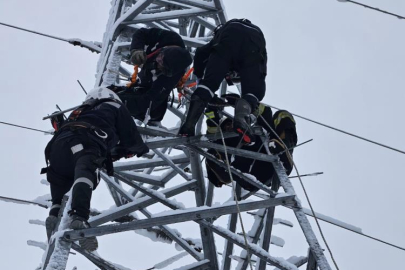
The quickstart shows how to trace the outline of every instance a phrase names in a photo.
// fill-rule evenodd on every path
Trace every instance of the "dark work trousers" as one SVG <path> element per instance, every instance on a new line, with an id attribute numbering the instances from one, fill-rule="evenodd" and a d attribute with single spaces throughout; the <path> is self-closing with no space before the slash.
<path id="1" fill-rule="evenodd" d="M 213 93 L 217 91 L 226 74 L 231 70 L 235 70 L 239 73 L 241 82 L 242 98 L 249 102 L 252 108 L 256 108 L 258 102 L 262 100 L 265 94 L 266 88 L 265 82 L 267 58 L 264 54 L 261 60 L 260 52 L 266 51 L 259 43 L 264 43 L 257 30 L 245 26 L 238 23 L 230 23 L 223 31 L 217 43 L 213 47 L 208 60 L 203 78 L 199 83 L 199 87 L 196 89 L 195 94 L 208 103 L 212 96 L 208 89 Z M 260 39 L 260 42 L 256 42 Z"/>
<path id="2" fill-rule="evenodd" d="M 121 99 L 128 109 L 131 115 L 135 118 L 143 122 L 147 111 L 151 104 L 151 99 L 146 93 L 148 89 L 142 88 L 137 89 L 130 89 L 126 91 L 119 94 L 120 99 Z M 160 100 L 155 101 L 154 109 L 150 111 L 150 116 L 152 121 L 161 121 L 163 118 L 167 110 L 167 105 L 168 97 L 170 94 L 171 90 L 165 90 L 165 92 L 161 94 Z"/>
<path id="3" fill-rule="evenodd" d="M 267 186 L 271 186 L 271 181 L 274 174 L 274 169 L 270 162 L 256 160 L 255 162 L 253 159 L 247 158 L 240 156 L 235 156 L 234 160 L 231 164 L 231 166 L 239 170 L 243 173 L 247 173 L 253 175 L 259 181 Z M 228 171 L 221 167 L 217 165 L 213 162 L 207 159 L 206 161 L 207 173 L 209 181 L 218 187 L 221 187 L 224 182 L 226 183 L 231 181 L 229 175 Z M 232 173 L 233 180 L 237 182 L 240 186 L 246 190 L 251 191 L 257 191 L 256 187 L 248 183 L 243 179 Z M 257 143 L 256 145 L 243 147 L 242 149 L 257 152 L 262 144 Z M 219 158 L 219 154 L 224 162 L 225 157 L 223 153 L 215 150 L 211 149 L 207 152 Z M 261 153 L 266 153 L 262 147 Z M 231 160 L 231 158 L 228 154 L 228 159 Z"/>
<path id="4" fill-rule="evenodd" d="M 98 144 L 85 134 L 72 134 L 73 135 L 67 137 L 57 138 L 53 144 L 50 153 L 49 159 L 50 165 L 47 174 L 47 179 L 50 184 L 52 200 L 53 205 L 49 214 L 57 216 L 63 196 L 73 187 L 72 196 L 71 214 L 75 214 L 88 220 L 90 211 L 90 203 L 92 192 L 98 185 L 98 178 L 95 170 L 102 165 L 105 159 L 105 155 Z"/>

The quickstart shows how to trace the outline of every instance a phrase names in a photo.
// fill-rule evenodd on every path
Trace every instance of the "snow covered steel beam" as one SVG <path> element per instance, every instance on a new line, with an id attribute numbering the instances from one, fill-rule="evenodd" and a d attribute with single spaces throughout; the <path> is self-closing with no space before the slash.
<path id="1" fill-rule="evenodd" d="M 154 185 L 160 187 L 165 187 L 164 183 L 162 183 L 161 178 L 160 176 L 148 175 L 148 174 L 132 172 L 133 171 L 121 171 L 120 174 L 131 180 L 132 180 L 143 183 Z"/>
<path id="2" fill-rule="evenodd" d="M 230 270 L 231 264 L 231 257 L 229 257 L 233 254 L 233 250 L 234 248 L 233 243 L 225 239 L 224 249 L 222 265 L 222 270 Z M 231 214 L 228 218 L 228 230 L 232 232 L 233 233 L 235 233 L 236 229 L 237 221 L 238 217 L 236 213 L 235 214 Z M 236 191 L 237 197 L 240 197 L 241 189 L 239 185 L 238 184 Z"/>
<path id="3" fill-rule="evenodd" d="M 261 234 L 263 230 L 264 224 L 264 219 L 266 211 L 265 209 L 261 209 L 256 213 L 260 213 L 259 214 L 255 220 L 251 230 L 248 233 L 248 235 L 251 239 L 250 243 L 255 244 L 257 244 L 260 239 Z M 243 262 L 239 262 L 239 264 L 237 267 L 238 270 L 246 270 L 248 266 L 248 263 L 247 256 L 251 256 L 253 254 L 247 254 L 246 250 L 242 250 L 240 255 L 239 257 L 244 259 L 244 261 Z"/>
<path id="4" fill-rule="evenodd" d="M 159 158 L 160 159 L 147 160 L 143 160 L 135 162 L 126 162 L 118 163 L 114 166 L 114 170 L 117 172 L 124 171 L 140 169 L 154 167 L 162 166 L 166 166 L 167 164 L 166 162 Z M 190 161 L 188 157 L 184 155 L 179 155 L 181 156 L 173 157 L 171 159 L 174 164 L 188 164 Z"/>
<path id="5" fill-rule="evenodd" d="M 214 134 L 211 134 L 207 135 L 199 135 L 191 137 L 179 137 L 168 139 L 156 139 L 152 141 L 146 142 L 147 146 L 151 149 L 158 148 L 169 147 L 181 145 L 195 144 L 201 141 L 211 140 L 215 140 L 218 139 L 218 135 Z M 232 132 L 227 132 L 223 134 L 225 139 L 227 138 L 236 137 L 237 135 L 236 133 Z"/>
<path id="6" fill-rule="evenodd" d="M 296 201 L 297 206 L 293 208 L 293 210 L 298 222 L 299 223 L 313 254 L 315 257 L 319 267 L 322 270 L 332 270 L 326 258 L 314 232 L 303 210 L 300 202 L 297 199 Z M 279 160 L 273 163 L 273 166 L 278 176 L 281 185 L 287 194 L 295 195 L 295 191 L 286 173 Z"/>
<path id="7" fill-rule="evenodd" d="M 174 269 L 175 270 L 206 270 L 210 269 L 210 261 L 206 259 L 207 260 L 205 260 L 184 266 L 183 267 Z"/>
<path id="8" fill-rule="evenodd" d="M 262 248 L 267 251 L 269 250 L 270 243 L 271 239 L 272 230 L 274 215 L 275 211 L 275 207 L 270 207 L 272 208 L 268 208 L 266 215 L 266 223 L 264 229 L 263 237 L 262 242 Z M 255 269 L 261 270 L 265 270 L 267 265 L 266 266 L 266 261 L 261 259 L 257 268 Z"/>
<path id="9" fill-rule="evenodd" d="M 157 128 L 151 129 L 153 128 L 147 128 L 138 126 L 137 128 L 140 133 L 140 134 L 144 135 L 162 137 L 176 137 L 177 135 L 166 130 L 159 129 Z"/>
<path id="10" fill-rule="evenodd" d="M 81 254 L 94 264 L 101 269 L 106 270 L 120 270 L 123 268 L 119 268 L 117 267 L 113 264 L 96 255 L 96 253 L 90 252 L 82 248 L 78 245 L 76 243 L 72 243 L 72 248 L 76 251 Z"/>
<path id="11" fill-rule="evenodd" d="M 216 27 L 216 25 L 211 23 L 208 21 L 200 17 L 196 16 L 191 18 L 193 19 L 192 20 L 196 21 L 196 22 L 205 27 L 211 30 L 214 30 Z"/>
<path id="12" fill-rule="evenodd" d="M 216 10 L 216 8 L 212 2 L 210 3 L 206 1 L 192 0 L 172 0 L 172 2 L 176 2 L 185 4 L 196 7 L 209 10 Z"/>
<path id="13" fill-rule="evenodd" d="M 143 197 L 132 202 L 116 208 L 107 212 L 90 219 L 89 224 L 93 227 L 98 226 L 107 222 L 112 221 L 116 219 L 129 214 L 133 212 L 147 207 L 158 202 L 154 199 L 149 197 Z M 165 190 L 159 191 L 167 198 L 169 198 L 182 193 L 191 189 L 195 187 L 196 183 L 196 180 L 192 180 L 182 184 Z"/>
<path id="14" fill-rule="evenodd" d="M 193 9 L 179 10 L 163 12 L 158 14 L 142 14 L 137 16 L 134 20 L 122 22 L 123 25 L 142 23 L 154 21 L 162 21 L 169 20 L 173 19 L 186 18 L 194 16 L 206 16 L 211 15 L 217 13 L 217 11 L 208 11 L 204 9 L 196 8 L 191 8 Z"/>
<path id="15" fill-rule="evenodd" d="M 157 149 L 153 149 L 154 153 L 158 155 L 162 160 L 166 161 L 167 165 L 168 165 L 174 169 L 178 174 L 188 181 L 189 179 L 190 181 L 190 176 L 185 173 L 182 169 L 176 166 L 170 158 L 161 152 Z"/>
<path id="16" fill-rule="evenodd" d="M 221 25 L 222 24 L 226 23 L 227 19 L 227 16 L 225 11 L 225 7 L 222 1 L 223 0 L 213 0 L 215 6 L 220 12 L 218 13 L 218 17 L 220 21 Z"/>
<path id="17" fill-rule="evenodd" d="M 202 169 L 201 164 L 200 156 L 191 150 L 189 153 L 190 157 L 190 162 L 192 173 L 192 177 L 197 180 L 197 188 L 195 194 L 196 206 L 200 207 L 205 205 L 206 197 L 206 191 L 204 177 Z M 204 258 L 210 260 L 210 269 L 215 270 L 219 270 L 217 255 L 216 251 L 215 240 L 212 231 L 200 225 L 200 231 L 204 253 Z M 197 127 L 196 133 L 199 134 L 201 130 Z"/>
<path id="18" fill-rule="evenodd" d="M 169 227 L 165 225 L 162 225 L 158 227 L 166 234 L 181 247 L 186 251 L 198 261 L 202 261 L 203 260 L 203 256 L 201 253 L 197 252 L 195 248 L 192 246 L 185 240 L 183 238 L 179 237 L 177 233 Z M 148 218 L 152 218 L 152 215 L 148 210 L 144 209 L 140 211 Z"/>
<path id="19" fill-rule="evenodd" d="M 111 31 L 112 35 L 110 38 L 111 40 L 115 38 L 119 33 L 119 32 L 122 28 L 122 24 L 125 22 L 131 21 L 132 20 L 140 14 L 141 14 L 141 12 L 145 10 L 147 6 L 148 6 L 154 1 L 152 0 L 140 0 L 138 1 L 137 1 L 135 5 L 134 5 L 126 12 L 119 18 L 117 19 L 112 27 L 113 31 Z"/>
<path id="20" fill-rule="evenodd" d="M 196 221 L 200 220 L 228 214 L 237 213 L 238 209 L 235 203 L 223 206 L 211 207 L 200 207 L 203 209 L 188 209 L 171 211 L 171 213 L 159 216 L 155 215 L 153 218 L 134 221 L 123 224 L 106 225 L 92 228 L 65 232 L 64 236 L 66 240 L 73 241 L 88 237 L 97 236 L 139 229 L 143 229 L 155 226 L 171 224 L 194 220 Z M 272 207 L 273 206 L 289 204 L 294 201 L 294 196 L 288 195 L 280 195 L 273 199 L 264 200 L 252 202 L 239 202 L 239 209 L 243 212 L 256 209 Z"/>
<path id="21" fill-rule="evenodd" d="M 299 270 L 296 266 L 284 260 L 279 258 L 273 257 L 266 251 L 261 248 L 257 245 L 252 244 L 248 242 L 247 244 L 250 252 L 254 255 L 267 262 L 283 270 Z M 208 227 L 215 233 L 234 243 L 235 244 L 244 249 L 246 249 L 246 244 L 243 237 L 229 231 L 220 227 L 204 221 L 204 225 Z"/>

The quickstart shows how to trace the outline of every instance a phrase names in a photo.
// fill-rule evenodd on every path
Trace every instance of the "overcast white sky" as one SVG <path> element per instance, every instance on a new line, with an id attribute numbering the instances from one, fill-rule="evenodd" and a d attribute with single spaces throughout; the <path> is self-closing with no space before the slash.
<path id="1" fill-rule="evenodd" d="M 229 18 L 245 17 L 261 27 L 267 39 L 269 57 L 266 102 L 273 105 L 404 150 L 404 122 L 405 78 L 403 74 L 405 67 L 405 21 L 353 5 L 332 0 L 250 0 L 224 0 Z M 405 247 L 405 220 L 402 208 L 405 202 L 403 167 L 405 156 L 301 120 L 297 119 L 299 142 L 313 138 L 313 142 L 297 149 L 294 154 L 300 173 L 323 171 L 325 175 L 303 179 L 315 210 L 362 228 L 363 232 Z M 0 120 L 45 130 L 50 129 L 49 122 L 41 120 L 43 116 L 54 111 L 56 103 L 65 108 L 79 104 L 85 96 L 75 80 L 79 79 L 88 90 L 94 85 L 98 55 L 62 42 L 0 26 L 0 79 L 1 83 Z M 109 1 L 86 0 L 56 1 L 0 0 L 0 22 L 12 24 L 65 38 L 79 38 L 92 41 L 101 41 L 104 32 L 110 6 Z M 37 173 L 44 164 L 43 150 L 50 137 L 36 132 L 0 125 L 0 173 L 2 177 L 0 195 L 24 199 L 33 199 L 48 192 L 48 188 L 38 182 L 43 178 Z M 27 240 L 45 241 L 44 227 L 27 224 L 29 219 L 45 219 L 48 211 L 35 207 L 0 202 L 0 259 L 0 269 L 35 269 L 41 260 L 42 250 L 25 245 Z M 403 269 L 404 252 L 321 222 L 330 246 L 341 269 Z M 133 269 L 145 269 L 177 253 L 172 246 L 154 243 L 133 233 L 101 237 L 100 254 L 107 259 Z M 274 233 L 286 240 L 285 248 L 271 247 L 271 253 L 276 256 L 305 255 L 306 244 L 298 225 L 289 211 L 277 208 L 276 216 L 294 221 L 295 229 L 274 228 Z M 396 0 L 362 0 L 367 4 L 405 15 L 405 2 Z M 93 206 L 101 210 L 113 204 L 102 184 L 95 194 Z M 77 265 L 79 270 L 96 268 L 77 255 L 70 258 L 68 270 Z M 178 225 L 185 236 L 198 237 L 197 225 Z M 307 206 L 297 180 L 292 180 L 303 205 Z M 217 190 L 216 200 L 229 195 L 229 190 Z M 176 267 L 193 260 L 185 258 Z M 223 242 L 217 237 L 218 246 Z M 246 216 L 246 224 L 252 221 Z"/>

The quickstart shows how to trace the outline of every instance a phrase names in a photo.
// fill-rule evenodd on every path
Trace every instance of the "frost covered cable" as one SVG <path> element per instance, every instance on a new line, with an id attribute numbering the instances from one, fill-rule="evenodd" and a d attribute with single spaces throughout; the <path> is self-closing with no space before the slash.
<path id="1" fill-rule="evenodd" d="M 293 176 L 289 177 L 290 179 L 295 178 L 301 177 L 316 176 L 323 174 L 323 172 L 317 172 L 309 174 L 304 174 L 299 176 L 297 175 L 298 176 Z"/>
<path id="2" fill-rule="evenodd" d="M 3 124 L 12 126 L 21 128 L 31 130 L 40 132 L 53 135 L 53 132 L 45 131 L 36 129 L 23 126 L 12 124 L 11 123 L 3 122 L 0 121 L 0 124 Z"/>
<path id="3" fill-rule="evenodd" d="M 289 151 L 286 151 L 287 156 L 290 162 L 293 166 L 295 170 L 300 181 L 301 186 L 303 190 L 308 203 L 310 207 L 311 211 L 316 223 L 322 238 L 327 248 L 333 262 L 337 270 L 339 270 L 339 268 L 336 261 L 335 260 L 332 252 L 323 233 L 322 229 L 319 223 L 318 219 L 311 203 L 302 180 L 299 173 L 298 169 L 294 161 L 293 160 L 291 155 Z M 274 130 L 262 116 L 260 115 L 261 118 L 264 122 L 269 128 L 276 137 L 277 137 L 278 141 L 277 141 L 284 149 L 288 149 L 288 148 L 282 140 Z"/>
<path id="4" fill-rule="evenodd" d="M 383 144 L 381 143 L 376 142 L 360 136 L 350 133 L 334 127 L 324 124 L 296 114 L 289 112 L 293 115 L 297 117 L 311 122 L 325 127 L 331 129 L 345 134 L 362 140 L 372 143 L 377 145 L 400 153 L 405 154 L 405 151 L 400 150 Z M 280 110 L 279 108 L 269 105 L 268 106 L 275 109 Z"/>
<path id="5" fill-rule="evenodd" d="M 24 31 L 32 33 L 39 35 L 40 35 L 54 39 L 63 41 L 68 42 L 69 42 L 69 40 L 54 36 L 38 32 L 34 31 L 19 27 L 7 24 L 0 22 L 0 25 L 2 25 L 13 28 Z"/>
<path id="6" fill-rule="evenodd" d="M 39 206 L 43 208 L 48 209 L 49 207 L 47 205 L 36 202 L 25 200 L 24 200 L 13 198 L 8 197 L 0 196 L 0 200 L 7 202 L 14 202 L 24 204 L 30 204 Z"/>
<path id="7" fill-rule="evenodd" d="M 243 222 L 240 209 L 239 206 L 238 198 L 236 192 L 234 183 L 231 171 L 230 164 L 228 159 L 227 150 L 224 137 L 222 131 L 221 127 L 218 124 L 211 120 L 213 122 L 216 124 L 220 132 L 222 141 L 224 148 L 224 152 L 228 169 L 228 172 L 231 180 L 233 193 L 237 208 L 238 212 L 238 216 L 240 221 L 244 239 L 246 247 L 247 257 L 249 264 L 251 270 L 253 270 L 252 262 L 251 262 L 250 258 L 250 254 L 249 247 Z M 243 135 L 242 137 L 241 141 L 243 139 Z"/>
<path id="8" fill-rule="evenodd" d="M 399 19 L 405 19 L 405 17 L 404 17 L 400 15 L 385 11 L 378 8 L 369 6 L 355 1 L 347 0 L 337 0 L 340 2 L 347 2 L 351 3 L 367 8 L 374 10 L 378 12 L 379 12 L 393 16 Z"/>

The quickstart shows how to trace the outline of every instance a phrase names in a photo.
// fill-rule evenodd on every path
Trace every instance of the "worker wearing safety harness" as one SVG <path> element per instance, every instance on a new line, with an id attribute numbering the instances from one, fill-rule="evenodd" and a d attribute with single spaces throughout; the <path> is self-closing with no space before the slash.
<path id="1" fill-rule="evenodd" d="M 129 110 L 132 116 L 139 120 L 144 121 L 145 116 L 149 110 L 150 116 L 149 125 L 159 125 L 165 114 L 167 109 L 167 102 L 170 94 L 185 73 L 187 67 L 193 62 L 189 52 L 185 49 L 185 45 L 179 34 L 169 31 L 156 28 L 141 28 L 135 32 L 132 38 L 131 49 L 131 62 L 135 65 L 141 67 L 137 80 L 129 85 L 129 87 L 114 87 L 117 93 Z"/>
<path id="2" fill-rule="evenodd" d="M 269 137 L 269 149 L 272 154 L 277 154 L 285 150 L 283 143 L 289 148 L 296 146 L 297 142 L 296 124 L 294 118 L 288 111 L 282 110 L 277 111 L 273 117 L 271 108 L 260 103 L 257 110 L 252 113 L 257 117 L 257 124 L 263 127 L 266 131 Z M 252 174 L 258 180 L 267 186 L 278 185 L 278 179 L 272 177 L 276 174 L 272 165 L 266 162 L 240 156 L 236 156 L 230 165 L 244 173 Z M 219 132 L 218 127 L 219 124 L 223 132 L 229 131 L 233 131 L 233 122 L 230 118 L 221 119 L 218 112 L 221 107 L 208 106 L 205 112 L 207 119 L 207 133 L 213 134 Z M 206 158 L 206 165 L 208 178 L 216 187 L 220 187 L 231 182 L 229 172 L 210 160 Z M 266 148 L 258 135 L 255 144 L 251 146 L 243 144 L 242 149 L 267 154 Z M 233 173 L 232 178 L 243 188 L 250 191 L 256 191 L 258 189 Z M 288 175 L 291 173 L 293 166 L 286 153 L 280 155 L 281 161 Z M 226 162 L 225 154 L 215 149 L 210 149 L 207 151 L 219 160 Z M 237 147 L 240 141 L 239 137 L 235 137 L 225 139 L 225 145 L 232 147 Z M 229 104 L 234 104 L 239 100 L 239 95 L 224 95 Z M 283 144 L 272 131 L 274 130 L 282 140 Z M 222 145 L 222 140 L 220 139 L 214 142 Z M 293 149 L 289 150 L 292 158 Z M 228 155 L 228 160 L 231 161 L 231 155 Z"/>
<path id="3" fill-rule="evenodd" d="M 258 104 L 263 98 L 265 94 L 265 83 L 267 59 L 266 46 L 265 38 L 260 28 L 245 19 L 234 19 L 229 21 L 220 28 L 215 31 L 214 38 L 207 44 L 197 49 L 195 54 L 194 63 L 194 73 L 199 79 L 198 87 L 192 95 L 189 109 L 186 120 L 179 131 L 179 135 L 186 136 L 194 136 L 195 132 L 195 126 L 199 118 L 207 104 L 214 96 L 214 92 L 218 89 L 225 76 L 231 71 L 237 72 L 240 77 L 242 96 L 238 101 L 235 108 L 235 114 L 234 129 L 243 139 L 246 144 L 253 144 L 255 138 L 251 127 L 251 122 L 249 118 L 250 113 L 256 110 Z"/>
<path id="4" fill-rule="evenodd" d="M 52 121 L 53 126 L 57 130 L 54 136 L 45 149 L 45 154 L 48 167 L 42 170 L 47 173 L 47 179 L 50 185 L 52 200 L 52 205 L 49 216 L 46 220 L 46 227 L 48 239 L 55 228 L 63 196 L 72 188 L 72 200 L 70 214 L 72 220 L 70 224 L 70 229 L 81 229 L 90 227 L 87 222 L 89 217 L 91 197 L 99 182 L 96 172 L 98 168 L 106 167 L 110 173 L 112 169 L 112 160 L 117 160 L 123 157 L 129 157 L 135 155 L 140 156 L 150 151 L 144 143 L 130 114 L 117 95 L 107 88 L 99 87 L 89 92 L 83 104 L 71 113 L 67 121 L 63 122 L 55 116 L 56 121 Z M 84 248 L 91 251 L 97 249 L 98 243 L 96 237 L 81 240 L 80 245 Z"/>

